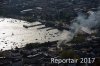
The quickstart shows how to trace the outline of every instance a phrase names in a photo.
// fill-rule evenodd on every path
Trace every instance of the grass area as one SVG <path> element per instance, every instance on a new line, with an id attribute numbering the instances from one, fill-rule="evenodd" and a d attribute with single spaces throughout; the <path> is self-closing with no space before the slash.
<path id="1" fill-rule="evenodd" d="M 67 50 L 63 50 L 60 55 L 61 58 L 74 58 L 72 59 L 77 58 L 78 60 L 79 56 L 71 49 Z"/>
<path id="2" fill-rule="evenodd" d="M 82 34 L 79 34 L 73 38 L 69 43 L 81 43 L 85 41 L 86 36 Z"/>

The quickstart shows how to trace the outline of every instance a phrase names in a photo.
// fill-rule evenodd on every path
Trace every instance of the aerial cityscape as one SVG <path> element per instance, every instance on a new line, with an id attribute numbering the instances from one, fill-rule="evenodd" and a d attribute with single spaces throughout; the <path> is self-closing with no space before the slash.
<path id="1" fill-rule="evenodd" d="M 98 0 L 0 0 L 0 66 L 99 66 L 100 64 L 100 1 Z"/>

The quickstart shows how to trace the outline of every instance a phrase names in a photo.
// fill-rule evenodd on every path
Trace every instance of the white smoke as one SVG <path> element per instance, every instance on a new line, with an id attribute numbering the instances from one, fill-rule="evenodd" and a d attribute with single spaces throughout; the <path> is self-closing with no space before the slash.
<path id="1" fill-rule="evenodd" d="M 85 32 L 90 34 L 92 32 L 92 28 L 94 28 L 100 25 L 100 11 L 95 12 L 91 11 L 89 11 L 87 12 L 88 16 L 87 16 L 83 14 L 78 14 L 78 16 L 73 22 L 70 28 L 71 28 L 71 32 L 75 34 L 79 31 L 81 30 Z"/>
<path id="2" fill-rule="evenodd" d="M 98 22 L 99 21 L 95 18 L 97 18 L 97 13 L 99 12 L 88 11 L 89 16 L 86 18 L 87 17 L 83 15 L 79 15 L 77 18 L 77 19 L 80 23 L 80 25 L 86 27 L 91 28 L 96 26 Z"/>
<path id="3" fill-rule="evenodd" d="M 80 30 L 84 32 L 89 34 L 93 33 L 92 27 L 93 28 L 100 26 L 100 11 L 92 12 L 94 11 L 89 11 L 87 12 L 88 16 L 83 14 L 80 14 L 79 12 L 78 17 L 75 17 L 77 18 L 73 20 L 71 25 L 70 28 L 70 32 L 71 32 L 70 36 L 70 40 L 72 40 L 75 35 L 77 35 L 77 34 Z M 65 44 L 69 41 L 65 40 L 62 40 L 64 41 L 59 41 L 58 44 L 59 47 L 61 44 Z"/>

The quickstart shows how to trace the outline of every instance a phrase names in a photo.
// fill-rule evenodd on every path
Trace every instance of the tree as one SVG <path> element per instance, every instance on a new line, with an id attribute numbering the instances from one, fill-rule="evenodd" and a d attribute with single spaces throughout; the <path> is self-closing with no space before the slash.
<path id="1" fill-rule="evenodd" d="M 76 58 L 80 58 L 79 57 L 74 51 L 70 49 L 71 50 L 63 50 L 61 54 L 60 55 L 61 58 L 74 58 L 72 59 Z"/>
<path id="2" fill-rule="evenodd" d="M 38 47 L 38 43 L 29 43 L 31 44 L 26 44 L 25 49 L 30 49 L 28 50 L 33 49 Z"/>

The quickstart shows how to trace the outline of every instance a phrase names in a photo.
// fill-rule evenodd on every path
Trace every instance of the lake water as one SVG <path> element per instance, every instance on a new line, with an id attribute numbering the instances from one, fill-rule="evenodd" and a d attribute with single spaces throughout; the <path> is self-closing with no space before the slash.
<path id="1" fill-rule="evenodd" d="M 70 37 L 70 32 L 66 30 L 60 31 L 57 29 L 55 29 L 47 30 L 53 27 L 50 27 L 42 29 L 37 29 L 40 28 L 45 27 L 45 25 L 39 25 L 37 24 L 41 24 L 40 22 L 36 22 L 30 23 L 26 21 L 20 20 L 9 18 L 0 18 L 0 51 L 1 49 L 3 50 L 7 50 L 13 48 L 17 47 L 16 46 L 20 48 L 20 47 L 24 47 L 27 43 L 32 43 L 39 42 L 41 43 L 51 41 L 57 41 L 57 40 L 61 41 L 65 40 L 69 41 Z M 27 25 L 28 26 L 33 25 L 37 25 L 39 26 L 36 26 L 28 28 L 24 28 L 23 25 Z"/>

